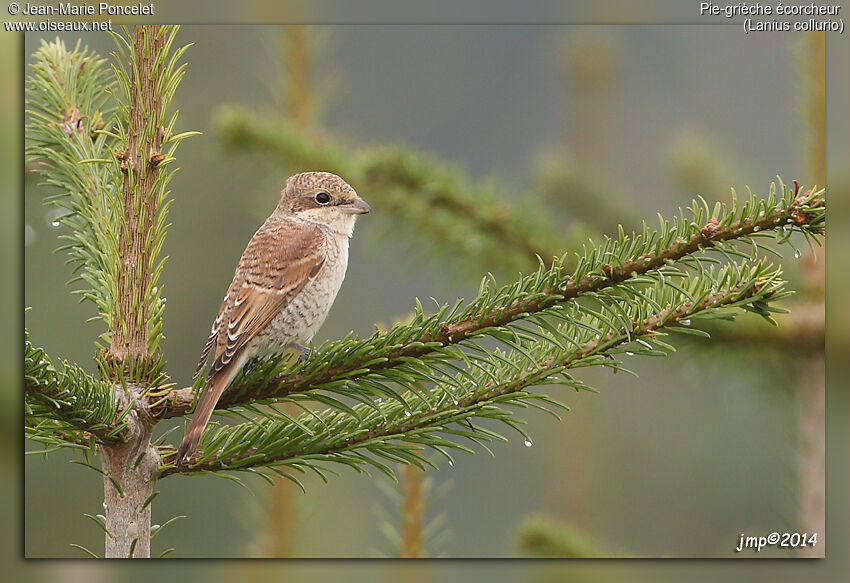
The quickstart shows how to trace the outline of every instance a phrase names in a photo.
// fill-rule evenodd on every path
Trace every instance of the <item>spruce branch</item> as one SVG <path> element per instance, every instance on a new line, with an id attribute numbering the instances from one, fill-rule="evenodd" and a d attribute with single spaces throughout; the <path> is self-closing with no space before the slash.
<path id="1" fill-rule="evenodd" d="M 177 29 L 173 27 L 150 29 L 138 27 L 140 45 L 117 33 L 112 71 L 105 67 L 106 60 L 78 45 L 70 51 L 61 40 L 41 44 L 27 80 L 27 156 L 48 184 L 61 192 L 45 201 L 64 213 L 56 222 L 69 228 L 69 233 L 60 235 L 75 275 L 71 282 L 82 282 L 84 287 L 73 292 L 94 302 L 107 330 L 101 338 L 111 357 L 98 363 L 105 378 L 117 378 L 126 355 L 125 373 L 132 368 L 137 378 L 155 378 L 161 367 L 158 357 L 164 301 L 157 283 L 165 260 L 159 257 L 167 229 L 168 184 L 174 172 L 168 168 L 179 142 L 196 132 L 173 133 L 177 113 L 167 117 L 167 108 L 185 69 L 178 61 L 187 47 L 171 50 Z"/>
<path id="2" fill-rule="evenodd" d="M 662 331 L 689 331 L 690 319 L 723 316 L 729 307 L 768 312 L 768 302 L 784 297 L 779 271 L 760 262 L 753 266 L 746 263 L 728 265 L 713 273 L 695 277 L 686 288 L 658 281 L 643 290 L 643 298 L 635 297 L 621 305 L 622 318 L 612 318 L 611 302 L 601 308 L 572 302 L 556 314 L 547 314 L 556 321 L 545 326 L 542 318 L 534 319 L 538 329 L 502 330 L 496 336 L 509 350 L 487 349 L 474 341 L 466 341 L 467 353 L 456 347 L 449 356 L 460 366 L 445 361 L 409 367 L 404 371 L 415 381 L 433 378 L 433 389 L 392 393 L 388 388 L 387 402 L 372 402 L 308 413 L 295 420 L 253 410 L 255 417 L 244 423 L 207 432 L 202 442 L 203 452 L 190 467 L 172 465 L 174 449 L 162 450 L 164 462 L 160 475 L 178 473 L 284 467 L 301 471 L 309 468 L 323 475 L 325 462 L 336 462 L 364 472 L 370 466 L 393 476 L 385 461 L 410 463 L 422 468 L 435 465 L 422 454 L 420 447 L 428 447 L 451 458 L 446 450 L 472 451 L 458 440 L 480 444 L 505 437 L 494 431 L 470 424 L 472 419 L 491 419 L 519 432 L 530 444 L 530 439 L 507 407 L 567 408 L 548 396 L 528 391 L 528 387 L 563 383 L 579 390 L 588 388 L 565 371 L 573 368 L 602 365 L 620 370 L 622 363 L 611 356 L 618 351 L 655 356 L 674 349 L 661 339 Z M 665 307 L 653 314 L 656 301 Z"/>
<path id="3" fill-rule="evenodd" d="M 75 276 L 69 283 L 80 281 L 87 287 L 72 292 L 94 302 L 107 327 L 111 326 L 111 309 L 116 301 L 112 272 L 116 261 L 118 224 L 114 218 L 113 201 L 118 182 L 116 175 L 107 166 L 90 164 L 86 161 L 107 158 L 110 151 L 109 133 L 116 105 L 109 97 L 115 83 L 104 66 L 105 60 L 78 44 L 69 51 L 64 42 L 58 40 L 51 43 L 43 42 L 35 53 L 30 75 L 26 82 L 26 155 L 33 169 L 41 174 L 45 184 L 56 188 L 60 194 L 47 199 L 46 203 L 58 209 L 62 214 L 53 224 L 67 226 L 71 233 L 59 235 L 66 244 L 61 248 L 68 252 Z"/>
<path id="4" fill-rule="evenodd" d="M 111 385 L 88 375 L 77 366 L 64 362 L 61 372 L 56 369 L 43 349 L 36 347 L 30 342 L 28 331 L 25 331 L 24 353 L 25 407 L 25 434 L 28 438 L 51 447 L 60 447 L 68 445 L 92 447 L 95 442 L 113 444 L 126 441 L 127 424 L 124 418 L 126 412 L 119 409 Z"/>
<path id="5" fill-rule="evenodd" d="M 426 316 L 419 305 L 413 321 L 362 340 L 345 339 L 320 347 L 308 362 L 294 370 L 281 372 L 278 361 L 272 360 L 248 369 L 237 377 L 219 401 L 218 408 L 284 399 L 307 400 L 316 396 L 315 389 L 347 387 L 350 378 L 360 378 L 411 365 L 419 359 L 440 356 L 444 350 L 465 340 L 488 335 L 491 331 L 586 296 L 614 291 L 624 285 L 639 285 L 648 278 L 662 279 L 677 261 L 700 272 L 717 259 L 706 255 L 704 251 L 713 250 L 727 257 L 750 257 L 764 246 L 755 241 L 766 236 L 784 242 L 797 230 L 813 239 L 824 230 L 825 199 L 822 191 L 800 193 L 780 183 L 781 194 L 772 186 L 768 198 L 760 199 L 751 194 L 742 205 L 734 197 L 731 206 L 717 204 L 711 213 L 706 204 L 694 202 L 687 215 L 683 212 L 672 223 L 662 220 L 658 232 L 645 225 L 639 235 L 627 236 L 621 229 L 619 239 L 607 239 L 599 246 L 592 244 L 577 256 L 575 271 L 565 274 L 560 259 L 549 268 L 541 263 L 537 272 L 498 289 L 491 278 L 484 278 L 478 298 L 467 304 L 442 305 L 436 314 Z M 188 387 L 164 394 L 153 402 L 152 413 L 159 417 L 181 416 L 189 412 L 197 387 Z M 750 244 L 751 250 L 748 255 L 733 245 L 737 241 Z"/>
<path id="6" fill-rule="evenodd" d="M 560 236 L 555 225 L 533 205 L 510 204 L 498 197 L 493 184 L 473 183 L 458 170 L 449 170 L 446 165 L 409 150 L 382 147 L 364 148 L 352 156 L 352 149 L 328 137 L 312 137 L 300 130 L 297 124 L 280 118 L 271 123 L 268 118 L 234 106 L 219 111 L 216 117 L 217 132 L 228 149 L 254 153 L 286 165 L 299 168 L 322 168 L 345 177 L 378 206 L 414 227 L 430 240 L 436 238 L 446 243 L 439 248 L 452 250 L 452 255 L 461 255 L 482 264 L 511 273 L 534 264 L 536 255 L 548 260 L 558 254 Z"/>

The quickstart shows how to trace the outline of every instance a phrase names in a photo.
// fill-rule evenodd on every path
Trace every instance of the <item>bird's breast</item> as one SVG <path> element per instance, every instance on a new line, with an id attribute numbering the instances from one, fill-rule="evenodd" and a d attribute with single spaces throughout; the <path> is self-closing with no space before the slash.
<path id="1" fill-rule="evenodd" d="M 324 322 L 336 297 L 346 273 L 348 258 L 348 237 L 329 237 L 326 243 L 326 259 L 322 269 L 269 324 L 264 332 L 257 336 L 252 352 L 261 357 L 280 352 L 292 343 L 307 345 Z"/>

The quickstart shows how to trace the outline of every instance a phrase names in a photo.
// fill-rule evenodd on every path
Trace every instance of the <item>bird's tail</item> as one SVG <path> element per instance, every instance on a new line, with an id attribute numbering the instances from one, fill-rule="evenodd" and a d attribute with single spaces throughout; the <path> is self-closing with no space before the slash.
<path id="1" fill-rule="evenodd" d="M 223 392 L 241 366 L 232 366 L 239 363 L 232 363 L 210 377 L 196 407 L 190 423 L 177 453 L 176 460 L 179 463 L 193 454 L 197 449 L 202 433 L 212 414 Z"/>

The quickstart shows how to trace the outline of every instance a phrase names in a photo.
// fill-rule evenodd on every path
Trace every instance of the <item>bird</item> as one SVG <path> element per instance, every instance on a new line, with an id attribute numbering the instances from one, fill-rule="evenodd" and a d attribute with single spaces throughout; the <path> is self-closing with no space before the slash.
<path id="1" fill-rule="evenodd" d="M 275 209 L 250 240 L 237 264 L 233 278 L 214 321 L 195 373 L 197 378 L 212 355 L 206 383 L 176 456 L 177 464 L 186 463 L 197 450 L 202 433 L 223 391 L 251 358 L 266 358 L 293 350 L 300 354 L 299 359 L 307 358 L 309 343 L 326 318 L 344 279 L 348 262 L 348 249 L 357 217 L 372 210 L 340 176 L 327 172 L 302 172 L 288 178 Z"/>

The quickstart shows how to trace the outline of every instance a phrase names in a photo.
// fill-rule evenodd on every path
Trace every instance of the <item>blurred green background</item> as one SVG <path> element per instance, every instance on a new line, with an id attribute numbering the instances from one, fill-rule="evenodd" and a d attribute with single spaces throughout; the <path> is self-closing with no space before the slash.
<path id="1" fill-rule="evenodd" d="M 729 186 L 764 193 L 776 174 L 809 184 L 802 91 L 790 89 L 800 80 L 801 37 L 789 35 L 744 36 L 739 27 L 400 26 L 310 26 L 315 93 L 320 96 L 319 126 L 353 144 L 396 143 L 428 152 L 495 184 L 508 202 L 533 187 L 541 165 L 563 164 L 628 210 L 630 219 L 670 215 L 699 193 L 709 201 L 727 200 Z M 548 390 L 573 408 L 560 424 L 546 415 L 524 412 L 535 446 L 524 447 L 521 439 L 494 445 L 495 459 L 484 453 L 456 458 L 456 464 L 431 475 L 441 493 L 429 500 L 428 516 L 444 515 L 445 540 L 432 554 L 456 557 L 520 557 L 519 526 L 531 513 L 550 516 L 625 554 L 658 557 L 731 557 L 740 535 L 797 530 L 794 385 L 799 362 L 764 345 L 688 343 L 669 359 L 632 361 L 639 378 L 591 370 L 582 377 L 602 394 Z M 227 103 L 281 111 L 281 39 L 288 29 L 274 26 L 185 26 L 178 39 L 195 44 L 186 55 L 190 66 L 173 105 L 181 110 L 180 129 L 205 132 L 183 143 L 178 154 L 164 284 L 167 306 L 164 349 L 173 379 L 187 385 L 235 263 L 252 233 L 273 208 L 289 169 L 221 150 L 210 120 Z M 429 258 L 428 242 L 409 236 L 409 228 L 376 209 L 357 224 L 346 282 L 317 341 L 371 331 L 374 322 L 390 322 L 410 311 L 415 296 L 446 301 L 474 295 L 481 275 L 499 266 L 444 265 Z M 249 481 L 253 494 L 223 479 L 177 476 L 161 481 L 153 510 L 155 524 L 186 514 L 154 540 L 154 552 L 173 546 L 177 557 L 257 557 L 269 532 L 271 491 L 261 480 Z M 288 554 L 298 557 L 370 557 L 393 553 L 379 523 L 398 514 L 374 480 L 346 471 L 328 484 L 307 477 L 307 495 L 284 483 L 291 500 L 283 529 L 289 533 Z M 55 358 L 66 358 L 90 368 L 98 324 L 82 324 L 94 311 L 69 296 L 63 255 L 54 253 L 58 231 L 41 199 L 51 191 L 27 179 L 24 212 L 26 323 L 34 341 Z M 71 541 L 100 552 L 103 533 L 81 515 L 101 512 L 101 476 L 68 462 L 63 454 L 27 457 L 25 463 L 24 551 L 27 557 L 77 557 Z M 104 55 L 113 48 L 106 35 L 88 35 L 82 41 Z M 790 251 L 783 261 L 791 281 L 802 282 Z M 39 35 L 25 37 L 25 59 L 38 47 Z M 760 555 L 787 556 L 767 549 Z"/>

